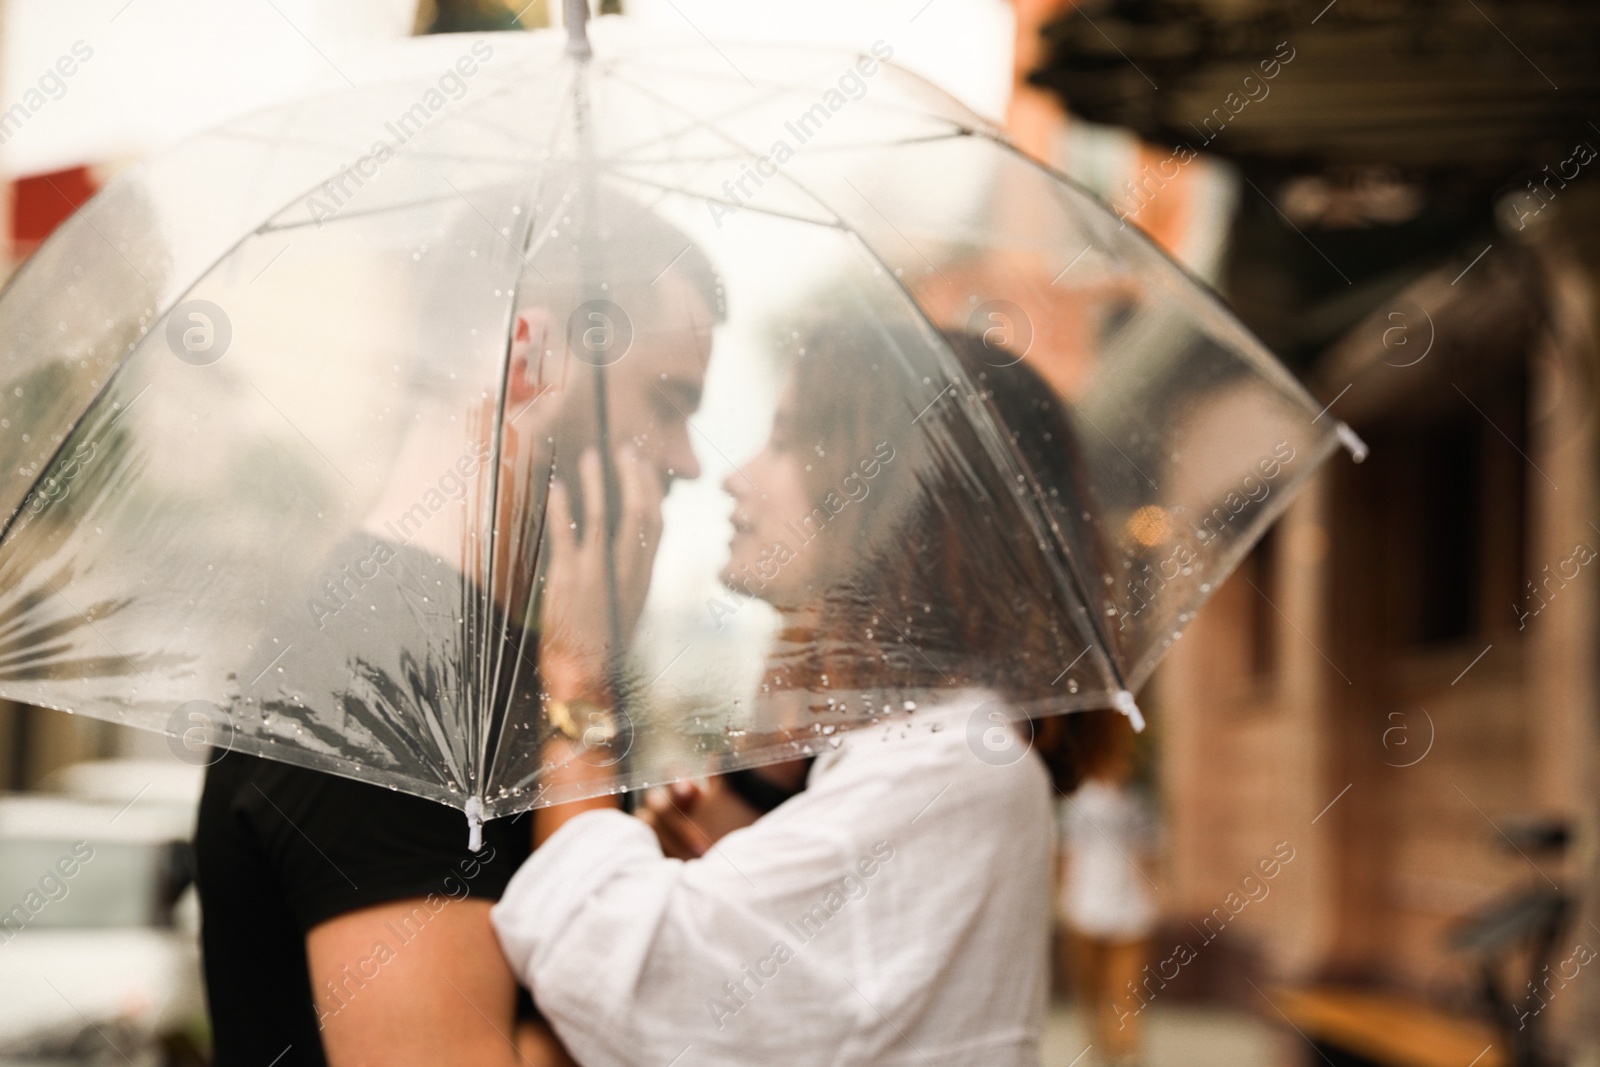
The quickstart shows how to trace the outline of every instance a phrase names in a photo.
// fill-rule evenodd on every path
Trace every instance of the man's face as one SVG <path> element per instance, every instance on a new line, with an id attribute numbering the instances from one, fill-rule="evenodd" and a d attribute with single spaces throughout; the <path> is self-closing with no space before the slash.
<path id="1" fill-rule="evenodd" d="M 713 317 L 705 299 L 682 275 L 670 270 L 649 287 L 621 290 L 614 297 L 621 313 L 609 309 L 603 319 L 575 312 L 571 322 L 556 322 L 537 308 L 521 312 L 513 345 L 512 389 L 505 406 L 506 417 L 524 439 L 518 477 L 533 478 L 552 469 L 574 495 L 575 512 L 582 523 L 589 510 L 577 473 L 580 456 L 601 446 L 597 378 L 603 386 L 610 451 L 630 446 L 658 474 L 664 494 L 676 478 L 695 479 L 700 472 L 688 420 L 698 408 L 710 355 Z M 598 358 L 583 348 L 583 330 L 598 329 L 603 337 L 632 336 L 622 354 L 603 353 Z"/>
<path id="2" fill-rule="evenodd" d="M 599 511 L 599 501 L 586 500 L 579 459 L 600 447 L 596 378 L 603 384 L 611 455 L 620 462 L 619 449 L 629 446 L 658 478 L 663 496 L 676 478 L 698 478 L 700 467 L 691 442 L 689 420 L 699 406 L 711 349 L 712 315 L 704 297 L 678 274 L 670 270 L 647 289 L 619 292 L 616 298 L 633 338 L 624 353 L 598 370 L 569 344 L 568 328 L 539 307 L 523 308 L 515 321 L 502 422 L 504 449 L 500 472 L 500 551 L 509 558 L 533 559 L 538 545 L 523 536 L 534 531 L 526 523 L 545 496 L 543 483 L 553 475 L 567 490 L 574 519 L 583 529 Z M 503 598 L 518 612 L 530 590 L 524 583 Z M 506 565 L 499 571 L 519 581 L 533 578 L 532 569 Z M 613 523 L 620 520 L 618 500 L 612 499 Z M 645 550 L 652 559 L 656 546 L 652 542 Z"/>
<path id="3" fill-rule="evenodd" d="M 699 406 L 710 353 L 712 319 L 704 300 L 682 276 L 669 272 L 640 300 L 642 315 L 626 307 L 637 332 L 629 352 L 604 371 L 608 393 L 608 419 L 613 447 L 631 443 L 660 473 L 665 491 L 676 478 L 693 480 L 701 474 L 687 422 Z M 592 369 L 574 370 L 580 380 L 578 387 L 593 394 Z"/>

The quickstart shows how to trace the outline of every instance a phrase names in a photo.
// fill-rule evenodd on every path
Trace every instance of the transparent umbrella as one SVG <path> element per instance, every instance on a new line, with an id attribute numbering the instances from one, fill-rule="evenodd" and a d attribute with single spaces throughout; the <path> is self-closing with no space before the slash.
<path id="1" fill-rule="evenodd" d="M 507 34 L 418 41 L 437 73 L 309 100 L 228 124 L 121 175 L 45 244 L 0 298 L 0 695 L 372 781 L 459 807 L 475 822 L 606 788 L 628 788 L 815 752 L 863 725 L 945 728 L 937 709 L 961 688 L 992 692 L 985 716 L 961 725 L 979 746 L 992 718 L 1117 706 L 1138 720 L 1134 694 L 1198 608 L 1337 444 L 1360 447 L 1211 295 L 1079 188 L 1013 151 L 985 121 L 895 65 L 885 42 L 865 54 L 673 40 L 606 17 L 582 36 Z M 551 787 L 543 741 L 561 732 L 617 773 L 610 784 Z"/>

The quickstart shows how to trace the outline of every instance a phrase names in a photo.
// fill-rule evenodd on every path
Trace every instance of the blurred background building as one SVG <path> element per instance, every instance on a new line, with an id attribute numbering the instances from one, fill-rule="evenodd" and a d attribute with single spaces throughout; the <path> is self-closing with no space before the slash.
<path id="1" fill-rule="evenodd" d="M 1596 159 L 1600 15 L 1581 4 L 1124 2 L 1049 8 L 1030 91 L 1143 137 L 1148 165 L 1107 195 L 1163 241 L 1192 157 L 1227 159 L 1240 182 L 1220 286 L 1238 312 L 1373 449 L 1364 466 L 1332 465 L 1203 613 L 1160 673 L 1160 782 L 1172 830 L 1169 871 L 1174 938 L 1213 911 L 1275 842 L 1290 842 L 1297 857 L 1259 909 L 1204 947 L 1189 985 L 1292 1020 L 1327 1053 L 1386 1063 L 1524 1062 L 1526 1034 L 1542 1028 L 1552 1049 L 1591 1063 L 1600 983 L 1571 974 L 1595 937 L 1595 577 L 1595 276 L 1600 198 L 1588 167 Z M 1494 1032 L 1484 984 L 1493 976 L 1505 1033 Z"/>
<path id="2" fill-rule="evenodd" d="M 1600 969 L 1571 962 L 1600 942 L 1600 789 L 1596 761 L 1597 641 L 1600 637 L 1596 307 L 1600 230 L 1600 10 L 1576 0 L 1289 0 L 1017 0 L 739 5 L 727 0 L 607 0 L 604 9 L 734 36 L 867 45 L 886 37 L 900 60 L 1007 127 L 1018 146 L 1085 184 L 1226 296 L 1238 313 L 1372 449 L 1364 465 L 1331 464 L 1202 613 L 1151 685 L 1153 778 L 1168 831 L 1162 876 L 1166 912 L 1145 994 L 1158 1013 L 1204 1006 L 1174 1054 L 1155 1030 L 1150 1063 L 1367 1063 L 1479 1067 L 1528 1061 L 1527 1033 L 1540 1032 L 1554 1063 L 1600 1064 Z M 123 164 L 230 114 L 383 70 L 385 43 L 419 32 L 539 28 L 558 15 L 545 0 L 348 0 L 219 5 L 193 0 L 91 0 L 73 5 L 0 1 L 0 217 L 7 274 Z M 85 773 L 85 761 L 132 760 L 168 767 L 167 785 L 133 799 L 155 811 L 132 837 L 156 841 L 198 779 L 158 738 L 50 712 L 0 704 L 0 789 L 119 806 L 117 763 Z M 1052 1062 L 1070 1063 L 1082 1047 L 1068 1021 L 1053 1033 Z M 177 922 L 151 868 L 152 906 L 130 923 Z M 1286 846 L 1292 856 L 1269 881 L 1244 879 Z M 0 836 L 38 818 L 14 807 L 0 813 Z M 1161 970 L 1181 943 L 1194 959 Z M 72 76 L 45 77 L 71 55 Z"/>

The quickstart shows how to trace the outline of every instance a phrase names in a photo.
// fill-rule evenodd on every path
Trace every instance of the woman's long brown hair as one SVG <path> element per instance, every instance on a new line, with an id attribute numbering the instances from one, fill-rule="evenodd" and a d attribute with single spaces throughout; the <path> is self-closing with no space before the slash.
<path id="1" fill-rule="evenodd" d="M 1071 703 L 1056 683 L 1095 632 L 1073 573 L 1101 574 L 1099 559 L 1080 560 L 1077 568 L 1063 564 L 1061 546 L 1038 543 L 1055 535 L 1039 521 L 1036 493 L 1054 494 L 1049 510 L 1081 554 L 1093 541 L 1086 533 L 1087 487 L 1070 417 L 1055 393 L 1030 367 L 966 333 L 946 333 L 943 337 L 976 395 L 938 400 L 919 417 L 912 406 L 930 393 L 893 353 L 866 354 L 861 323 L 834 316 L 809 325 L 792 379 L 795 435 L 810 461 L 809 484 L 819 500 L 886 441 L 896 452 L 869 492 L 882 494 L 871 507 L 845 505 L 825 531 L 827 562 L 814 587 L 815 611 L 795 614 L 777 644 L 766 678 L 771 689 L 821 692 L 937 690 L 971 686 L 990 688 L 1029 713 L 1034 745 L 1063 793 L 1074 788 L 1105 743 L 1119 713 L 1091 709 L 1067 715 L 1033 714 Z M 996 443 L 1011 449 L 1011 465 L 996 461 Z M 908 332 L 897 339 L 906 350 L 920 343 Z M 1006 428 L 1010 441 L 996 442 L 994 424 Z M 974 415 L 985 404 L 998 419 Z M 1018 485 L 1013 465 L 1026 471 Z"/>

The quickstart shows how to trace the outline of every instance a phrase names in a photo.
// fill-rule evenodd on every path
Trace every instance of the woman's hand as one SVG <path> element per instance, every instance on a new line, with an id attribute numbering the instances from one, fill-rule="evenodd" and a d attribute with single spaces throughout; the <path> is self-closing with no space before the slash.
<path id="1" fill-rule="evenodd" d="M 662 529 L 661 507 L 665 489 L 664 480 L 653 464 L 627 445 L 617 451 L 615 464 L 620 491 L 621 518 L 614 544 L 616 575 L 614 591 L 607 573 L 605 490 L 599 454 L 590 449 L 578 461 L 586 518 L 581 537 L 576 529 L 570 491 L 559 479 L 550 486 L 547 504 L 545 534 L 549 561 L 544 567 L 545 583 L 541 614 L 540 665 L 548 694 L 554 699 L 601 698 L 607 693 L 609 654 L 622 652 L 611 648 L 609 606 L 614 592 L 624 641 L 629 637 L 641 614 Z"/>
<path id="2" fill-rule="evenodd" d="M 713 776 L 702 783 L 680 782 L 652 790 L 647 794 L 639 817 L 656 832 L 663 851 L 668 857 L 686 860 L 700 858 L 727 833 L 755 822 L 760 813 L 731 790 L 720 776 Z"/>
<path id="3" fill-rule="evenodd" d="M 740 795 L 722 774 L 697 782 L 680 782 L 652 790 L 647 794 L 639 817 L 656 832 L 663 851 L 670 857 L 688 860 L 702 856 L 727 834 L 753 823 L 764 814 Z M 747 773 L 761 777 L 777 789 L 792 796 L 803 788 L 811 763 L 810 759 L 797 759 L 766 765 Z"/>

